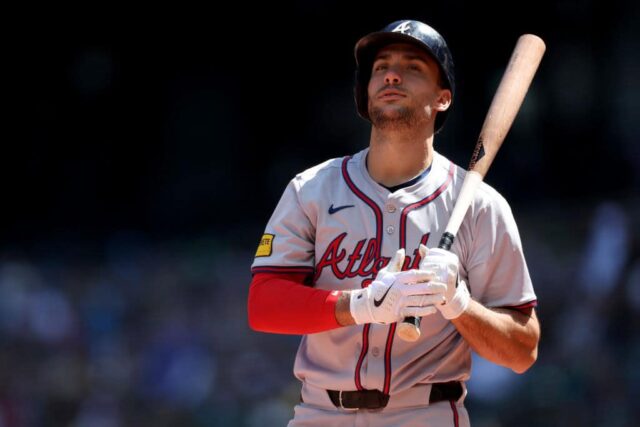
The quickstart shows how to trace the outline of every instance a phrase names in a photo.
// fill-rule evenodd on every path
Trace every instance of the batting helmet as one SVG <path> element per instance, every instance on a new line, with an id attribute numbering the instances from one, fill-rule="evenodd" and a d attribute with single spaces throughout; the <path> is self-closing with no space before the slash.
<path id="1" fill-rule="evenodd" d="M 410 43 L 424 50 L 434 58 L 439 66 L 444 87 L 451 90 L 452 99 L 455 91 L 454 68 L 452 56 L 444 39 L 438 32 L 431 27 L 421 22 L 413 20 L 402 20 L 391 23 L 380 31 L 369 34 L 360 39 L 355 45 L 356 71 L 355 100 L 358 112 L 362 118 L 370 121 L 368 110 L 368 95 L 367 90 L 375 55 L 382 47 L 394 43 Z M 443 125 L 447 115 L 448 110 L 436 114 L 435 131 L 439 131 Z"/>

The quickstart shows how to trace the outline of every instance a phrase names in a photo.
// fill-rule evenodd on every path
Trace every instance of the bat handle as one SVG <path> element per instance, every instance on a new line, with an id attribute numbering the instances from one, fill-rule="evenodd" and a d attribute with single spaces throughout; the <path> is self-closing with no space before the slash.
<path id="1" fill-rule="evenodd" d="M 455 236 L 452 233 L 445 231 L 442 236 L 438 245 L 438 248 L 447 250 L 451 250 L 450 249 L 454 241 Z"/>
<path id="2" fill-rule="evenodd" d="M 420 327 L 421 317 L 405 317 L 402 322 L 398 326 L 398 335 L 404 340 L 410 342 L 415 342 L 421 335 Z M 438 246 L 441 249 L 450 250 L 454 240 L 455 236 L 449 232 L 445 232 L 442 236 Z"/>

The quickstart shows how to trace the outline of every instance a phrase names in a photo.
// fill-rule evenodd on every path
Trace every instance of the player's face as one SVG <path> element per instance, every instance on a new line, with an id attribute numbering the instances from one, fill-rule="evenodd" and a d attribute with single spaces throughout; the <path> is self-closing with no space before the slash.
<path id="1" fill-rule="evenodd" d="M 437 111 L 443 111 L 447 109 L 451 100 L 451 91 L 441 88 L 439 84 L 439 68 L 434 59 L 421 49 L 409 44 L 392 44 L 381 49 L 374 59 L 371 76 L 368 87 L 368 104 L 369 114 L 374 125 L 380 127 L 416 126 L 435 121 L 435 115 Z"/>

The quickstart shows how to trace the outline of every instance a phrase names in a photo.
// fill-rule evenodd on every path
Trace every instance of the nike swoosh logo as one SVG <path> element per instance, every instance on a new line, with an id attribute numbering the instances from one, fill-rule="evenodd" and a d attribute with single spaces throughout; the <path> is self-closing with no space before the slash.
<path id="1" fill-rule="evenodd" d="M 334 208 L 332 203 L 331 206 L 329 208 L 328 213 L 331 215 L 343 209 L 354 207 L 354 205 L 345 205 Z"/>
<path id="2" fill-rule="evenodd" d="M 393 285 L 391 286 L 389 286 L 386 291 L 383 295 L 381 299 L 379 300 L 374 299 L 374 305 L 375 307 L 379 307 L 383 302 L 387 295 Z"/>

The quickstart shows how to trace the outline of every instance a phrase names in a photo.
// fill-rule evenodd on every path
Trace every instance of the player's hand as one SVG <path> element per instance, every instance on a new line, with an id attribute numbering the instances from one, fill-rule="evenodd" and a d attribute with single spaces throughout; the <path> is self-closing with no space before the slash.
<path id="1" fill-rule="evenodd" d="M 350 295 L 350 311 L 352 316 L 357 324 L 376 323 L 388 324 L 396 322 L 407 316 L 426 316 L 438 312 L 434 306 L 443 302 L 446 289 L 446 285 L 433 281 L 434 277 L 433 273 L 417 270 L 398 272 L 404 258 L 404 250 L 399 250 L 391 261 L 388 266 L 380 270 L 375 279 L 367 288 L 353 291 Z"/>
<path id="2" fill-rule="evenodd" d="M 425 246 L 421 244 L 419 249 L 422 259 L 419 266 L 421 270 L 429 271 L 433 272 L 436 277 L 435 281 L 446 285 L 445 297 L 443 303 L 436 305 L 437 308 L 446 319 L 454 319 L 460 316 L 467 308 L 471 299 L 466 284 L 462 281 L 458 279 L 459 261 L 458 256 L 449 251 L 437 248 L 429 249 Z"/>

